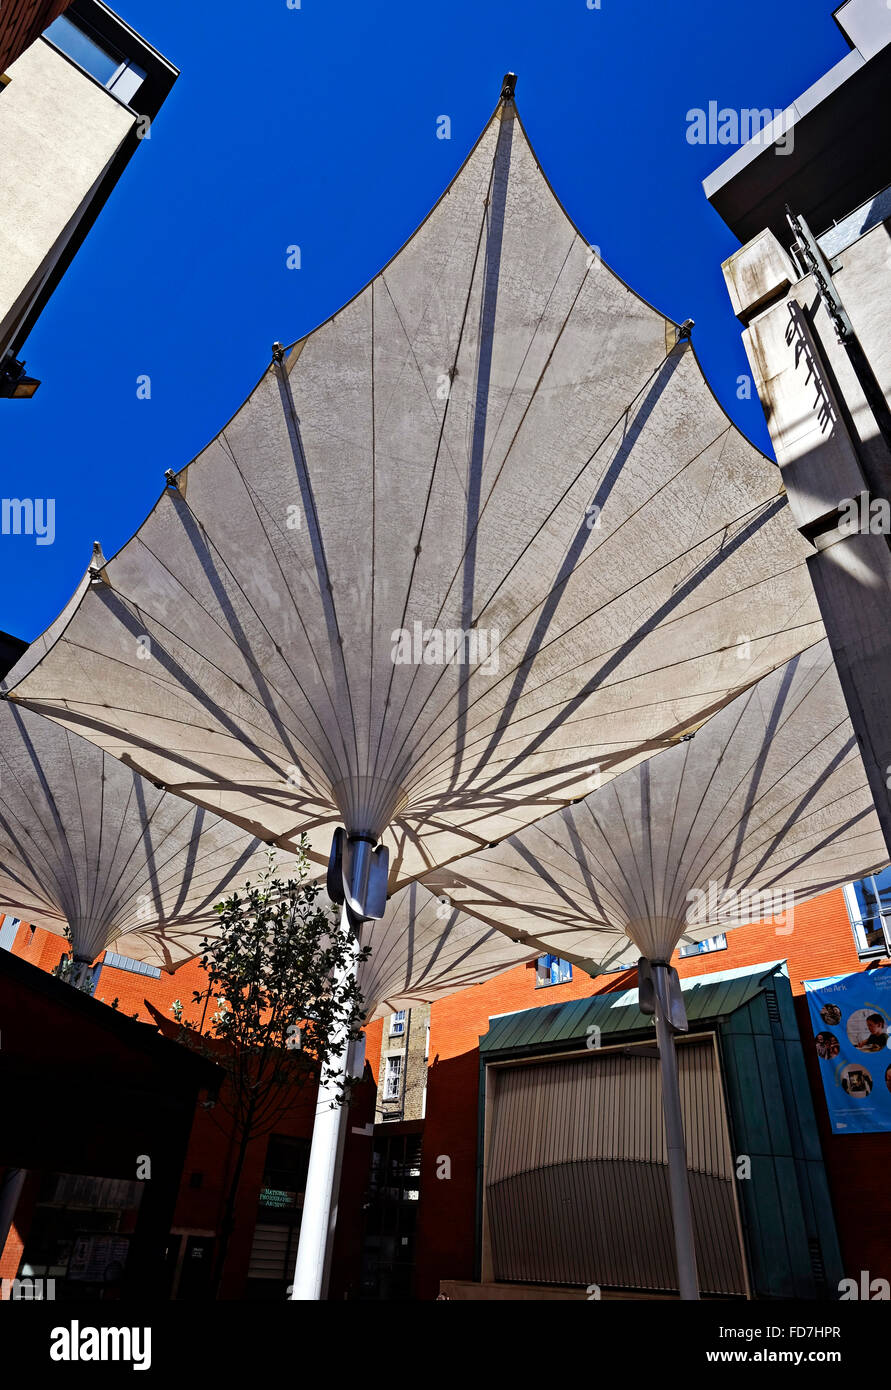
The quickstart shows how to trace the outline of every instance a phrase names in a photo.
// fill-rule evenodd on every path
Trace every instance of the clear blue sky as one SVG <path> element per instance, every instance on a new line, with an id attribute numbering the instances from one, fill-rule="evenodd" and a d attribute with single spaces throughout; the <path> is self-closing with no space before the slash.
<path id="1" fill-rule="evenodd" d="M 162 489 L 164 470 L 185 464 L 229 418 L 266 367 L 272 340 L 293 341 L 333 312 L 374 274 L 414 229 L 458 169 L 497 101 L 503 72 L 518 72 L 517 104 L 544 168 L 577 227 L 631 286 L 676 321 L 694 317 L 697 351 L 718 397 L 746 435 L 769 451 L 759 402 L 737 400 L 737 376 L 749 370 L 719 268 L 738 244 L 705 200 L 700 181 L 732 151 L 686 142 L 687 109 L 708 106 L 783 108 L 848 50 L 824 0 L 607 0 L 589 11 L 586 0 L 303 0 L 299 11 L 280 1 L 117 0 L 119 13 L 182 69 L 179 81 L 25 347 L 28 371 L 44 381 L 32 402 L 0 402 L 2 494 L 56 498 L 56 543 L 37 548 L 32 537 L 0 537 L 5 582 L 0 593 L 0 628 L 30 640 L 56 616 L 80 577 L 96 538 L 110 555 L 135 531 Z M 452 140 L 436 139 L 436 117 L 450 116 Z M 302 270 L 285 267 L 290 243 L 302 248 Z M 152 400 L 137 399 L 139 375 L 151 376 Z"/>

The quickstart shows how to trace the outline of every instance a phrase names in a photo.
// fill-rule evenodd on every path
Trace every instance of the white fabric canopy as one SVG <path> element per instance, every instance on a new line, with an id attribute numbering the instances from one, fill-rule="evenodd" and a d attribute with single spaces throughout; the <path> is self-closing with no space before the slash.
<path id="1" fill-rule="evenodd" d="M 333 826 L 384 840 L 391 852 L 391 889 L 521 828 L 657 751 L 822 635 L 801 539 L 788 515 L 777 469 L 744 439 L 719 407 L 678 328 L 620 282 L 572 225 L 542 174 L 510 100 L 502 102 L 450 188 L 409 242 L 365 289 L 270 368 L 227 426 L 166 490 L 137 533 L 69 606 L 34 665 L 17 683 L 14 699 L 73 729 L 164 786 L 286 849 L 307 830 L 315 860 L 325 862 Z"/>
<path id="2" fill-rule="evenodd" d="M 218 920 L 213 905 L 259 875 L 266 863 L 267 846 L 226 820 L 158 788 L 91 743 L 51 721 L 7 701 L 0 701 L 0 909 L 61 935 L 69 925 L 76 955 L 91 962 L 107 947 L 170 972 L 199 953 L 204 937 L 213 937 Z M 415 883 L 390 901 L 383 921 L 363 924 L 362 945 L 372 945 L 372 957 L 360 967 L 358 982 L 370 1017 L 431 1000 L 473 984 L 529 958 L 530 952 L 491 927 L 464 916 Z M 38 658 L 46 643 L 46 635 L 29 648 L 9 676 L 14 680 Z M 293 870 L 292 857 L 279 854 L 279 873 L 287 878 Z"/>
<path id="3" fill-rule="evenodd" d="M 680 940 L 695 941 L 748 922 L 777 918 L 778 944 L 794 929 L 794 904 L 884 866 L 887 851 L 827 642 L 823 640 L 732 702 L 685 741 L 620 776 L 583 799 L 494 847 L 430 876 L 426 882 L 458 907 L 508 932 L 522 944 L 580 962 L 594 973 L 634 962 L 638 956 L 668 960 Z"/>
<path id="4" fill-rule="evenodd" d="M 92 961 L 108 946 L 170 970 L 183 959 L 183 942 L 190 942 L 189 955 L 194 955 L 203 936 L 217 921 L 213 905 L 261 870 L 267 847 L 229 822 L 159 789 L 83 738 L 9 702 L 0 702 L 0 909 L 61 935 L 69 927 L 76 956 Z"/>
<path id="5" fill-rule="evenodd" d="M 231 823 L 156 788 L 93 745 L 35 714 L 0 702 L 0 909 L 61 935 L 69 924 L 77 956 L 93 961 L 107 946 L 126 956 L 172 971 L 199 953 L 204 937 L 213 938 L 218 918 L 213 905 L 258 876 L 265 864 L 266 847 Z M 423 885 L 412 884 L 390 900 L 384 920 L 363 924 L 362 945 L 372 946 L 371 958 L 360 966 L 358 982 L 370 1018 L 439 998 L 481 981 L 530 958 L 531 948 L 516 945 L 500 932 L 440 902 Z M 287 877 L 293 861 L 280 854 L 279 872 Z"/>

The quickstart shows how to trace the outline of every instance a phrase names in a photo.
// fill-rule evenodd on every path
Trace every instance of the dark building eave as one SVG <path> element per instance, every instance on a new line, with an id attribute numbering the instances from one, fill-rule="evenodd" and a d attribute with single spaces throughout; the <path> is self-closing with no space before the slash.
<path id="1" fill-rule="evenodd" d="M 791 114 L 799 113 L 790 127 L 793 148 L 784 154 L 778 146 L 751 142 L 735 152 L 702 183 L 708 200 L 741 242 L 746 243 L 767 227 L 786 245 L 791 237 L 785 215 L 785 205 L 804 215 L 817 235 L 891 183 L 891 142 L 887 139 L 891 85 L 891 43 L 867 62 L 855 49 L 789 108 Z"/>

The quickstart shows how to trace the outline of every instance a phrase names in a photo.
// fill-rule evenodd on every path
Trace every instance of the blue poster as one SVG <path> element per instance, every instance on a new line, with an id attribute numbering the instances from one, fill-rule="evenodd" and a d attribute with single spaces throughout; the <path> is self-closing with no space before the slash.
<path id="1" fill-rule="evenodd" d="M 891 1132 L 891 968 L 877 968 L 870 971 L 804 982 L 831 1125 L 835 1133 Z"/>

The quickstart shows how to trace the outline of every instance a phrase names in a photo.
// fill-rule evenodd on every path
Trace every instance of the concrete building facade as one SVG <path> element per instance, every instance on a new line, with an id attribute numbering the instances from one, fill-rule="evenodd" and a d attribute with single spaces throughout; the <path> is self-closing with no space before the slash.
<path id="1" fill-rule="evenodd" d="M 0 72 L 0 372 L 0 395 L 30 395 L 19 360 L 22 348 L 39 315 L 142 140 L 150 135 L 151 125 L 177 77 L 177 70 L 100 0 L 74 0 L 64 14 L 55 14 L 49 27 Z"/>
<path id="2" fill-rule="evenodd" d="M 422 1004 L 393 1013 L 382 1022 L 381 1056 L 375 1115 L 376 1124 L 422 1120 L 425 1114 L 426 1102 L 427 1068 L 429 1049 L 431 1006 Z"/>
<path id="3" fill-rule="evenodd" d="M 891 145 L 887 137 L 891 83 L 891 11 L 883 0 L 846 0 L 834 15 L 852 50 L 753 142 L 739 149 L 704 182 L 708 199 L 744 244 L 722 267 L 734 310 L 745 327 L 743 338 L 796 526 L 812 547 L 809 570 L 891 858 L 891 697 L 886 676 L 891 658 L 891 338 Z"/>

